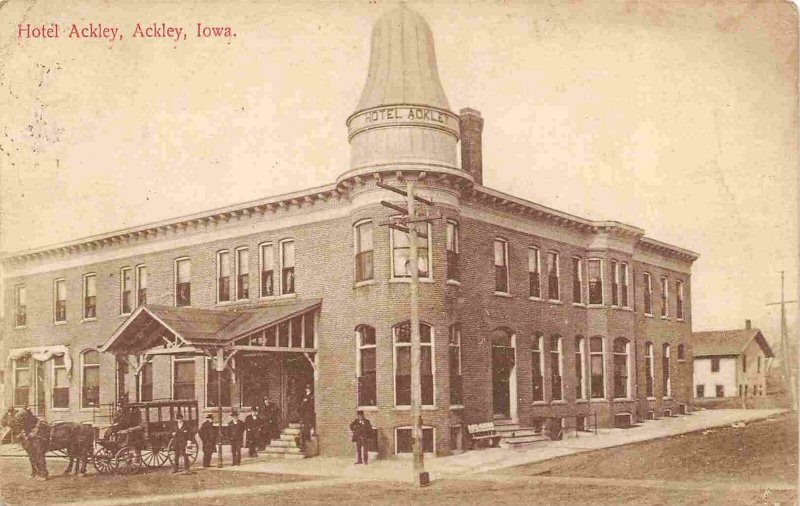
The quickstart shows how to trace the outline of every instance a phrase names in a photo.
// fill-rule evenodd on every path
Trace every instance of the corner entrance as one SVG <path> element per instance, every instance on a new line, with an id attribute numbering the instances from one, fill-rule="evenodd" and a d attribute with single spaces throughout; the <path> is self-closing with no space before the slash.
<path id="1" fill-rule="evenodd" d="M 506 329 L 497 329 L 492 334 L 492 370 L 493 414 L 495 419 L 516 419 L 517 409 L 515 354 L 515 335 Z"/>

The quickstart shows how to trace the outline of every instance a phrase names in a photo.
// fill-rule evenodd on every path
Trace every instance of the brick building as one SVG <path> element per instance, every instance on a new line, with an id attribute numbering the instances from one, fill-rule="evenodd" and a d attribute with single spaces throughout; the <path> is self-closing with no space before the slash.
<path id="1" fill-rule="evenodd" d="M 502 419 L 533 427 L 555 416 L 574 428 L 594 418 L 603 426 L 674 412 L 692 404 L 691 288 L 690 272 L 696 253 L 645 237 L 643 230 L 623 223 L 582 219 L 483 186 L 481 152 L 483 120 L 479 111 L 467 108 L 454 115 L 439 81 L 431 31 L 423 18 L 403 5 L 380 17 L 373 30 L 369 73 L 358 106 L 348 120 L 351 164 L 333 184 L 4 256 L 3 263 L 8 338 L 3 341 L 0 358 L 5 369 L 6 403 L 29 404 L 50 419 L 85 419 L 124 393 L 132 399 L 196 398 L 204 410 L 236 408 L 245 411 L 265 392 L 280 403 L 285 422 L 296 416 L 297 395 L 307 385 L 313 385 L 320 453 L 343 454 L 352 451 L 346 428 L 357 408 L 364 410 L 378 430 L 379 450 L 386 455 L 410 451 L 409 408 L 410 387 L 408 243 L 406 234 L 378 225 L 393 214 L 380 200 L 400 201 L 375 183 L 401 184 L 412 178 L 423 196 L 434 201 L 444 219 L 432 221 L 419 245 L 422 357 L 422 395 L 426 450 L 443 455 L 468 443 L 465 425 Z M 209 364 L 208 347 L 223 342 L 235 351 L 221 379 Z M 222 397 L 216 395 L 217 381 L 222 381 Z"/>

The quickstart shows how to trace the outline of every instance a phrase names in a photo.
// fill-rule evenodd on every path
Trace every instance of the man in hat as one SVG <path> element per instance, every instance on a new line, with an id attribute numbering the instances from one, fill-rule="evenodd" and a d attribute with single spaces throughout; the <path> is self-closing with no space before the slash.
<path id="1" fill-rule="evenodd" d="M 199 430 L 199 435 L 202 442 L 203 460 L 203 467 L 206 468 L 210 467 L 213 454 L 216 450 L 217 442 L 217 429 L 214 427 L 212 414 L 208 414 L 205 420 Z"/>
<path id="2" fill-rule="evenodd" d="M 187 454 L 187 445 L 193 444 L 197 442 L 197 435 L 193 429 L 184 421 L 182 413 L 178 411 L 176 418 L 178 425 L 177 429 L 173 434 L 173 449 L 175 452 L 175 457 L 173 461 L 173 473 L 178 473 L 179 471 L 181 456 L 184 461 L 184 474 L 190 474 L 190 460 Z"/>
<path id="3" fill-rule="evenodd" d="M 262 428 L 263 422 L 261 417 L 258 411 L 254 411 L 246 417 L 244 425 L 246 429 L 246 443 L 248 450 L 248 457 L 257 457 L 258 453 L 257 452 L 263 430 Z"/>
<path id="4" fill-rule="evenodd" d="M 231 441 L 232 464 L 237 467 L 241 462 L 241 451 L 242 441 L 245 430 L 245 423 L 239 419 L 238 411 L 231 411 L 231 420 L 228 424 Z"/>
<path id="5" fill-rule="evenodd" d="M 350 425 L 350 430 L 352 434 L 352 441 L 356 443 L 357 456 L 357 460 L 355 464 L 368 464 L 368 451 L 367 444 L 372 436 L 373 429 L 368 419 L 366 419 L 362 410 L 357 410 L 357 417 Z"/>

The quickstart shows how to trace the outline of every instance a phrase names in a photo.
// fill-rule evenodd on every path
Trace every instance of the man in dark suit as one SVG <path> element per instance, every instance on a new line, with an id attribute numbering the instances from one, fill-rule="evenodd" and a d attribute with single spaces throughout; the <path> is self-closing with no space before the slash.
<path id="1" fill-rule="evenodd" d="M 216 450 L 217 442 L 217 428 L 213 426 L 213 414 L 208 414 L 205 420 L 199 430 L 199 435 L 202 442 L 203 460 L 203 467 L 205 468 L 210 467 L 213 454 Z"/>
<path id="2" fill-rule="evenodd" d="M 357 460 L 355 464 L 368 464 L 368 449 L 367 445 L 372 436 L 373 430 L 370 421 L 365 418 L 363 411 L 359 410 L 357 413 L 357 417 L 350 425 L 350 430 L 352 434 L 352 441 L 356 443 L 357 456 Z"/>
<path id="3" fill-rule="evenodd" d="M 237 466 L 241 464 L 241 450 L 242 442 L 245 430 L 245 423 L 239 419 L 238 412 L 233 410 L 231 413 L 231 420 L 228 427 L 229 427 L 231 442 L 232 465 Z"/>
<path id="4" fill-rule="evenodd" d="M 246 439 L 246 443 L 248 450 L 248 457 L 258 457 L 257 451 L 260 440 L 260 435 L 262 431 L 262 427 L 263 423 L 258 411 L 255 411 L 245 418 Z"/>
<path id="5" fill-rule="evenodd" d="M 179 473 L 180 459 L 183 458 L 184 462 L 184 474 L 190 474 L 190 460 L 186 450 L 188 445 L 195 444 L 197 435 L 190 425 L 185 422 L 181 413 L 179 412 L 176 417 L 178 424 L 177 430 L 173 433 L 173 448 L 174 452 L 173 467 L 173 473 Z"/>

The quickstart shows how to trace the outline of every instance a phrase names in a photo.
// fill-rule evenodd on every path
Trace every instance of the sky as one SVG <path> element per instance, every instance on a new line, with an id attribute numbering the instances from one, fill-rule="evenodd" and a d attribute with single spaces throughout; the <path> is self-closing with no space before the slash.
<path id="1" fill-rule="evenodd" d="M 620 221 L 643 228 L 650 237 L 701 253 L 692 270 L 693 329 L 741 328 L 749 318 L 773 340 L 778 337 L 779 309 L 764 305 L 780 299 L 780 269 L 787 272 L 787 299 L 798 298 L 797 19 L 793 4 L 779 2 L 485 1 L 407 3 L 432 25 L 442 83 L 454 112 L 465 106 L 480 110 L 484 118 L 484 185 L 582 217 Z M 180 1 L 44 2 L 0 0 L 0 250 L 17 251 L 333 182 L 349 165 L 346 119 L 355 109 L 366 77 L 371 24 L 397 3 L 381 1 L 197 2 Z M 92 23 L 119 28 L 123 40 L 67 38 L 73 22 L 80 28 Z M 182 26 L 187 40 L 132 37 L 137 26 Z M 60 38 L 19 39 L 19 24 L 34 26 L 59 24 Z M 197 38 L 197 24 L 231 28 L 231 37 Z M 796 305 L 788 313 L 794 325 Z"/>

